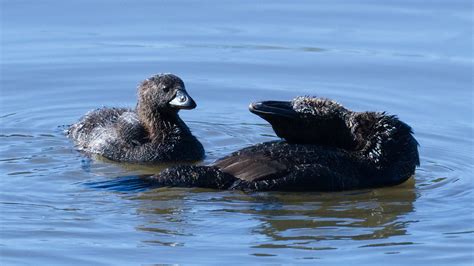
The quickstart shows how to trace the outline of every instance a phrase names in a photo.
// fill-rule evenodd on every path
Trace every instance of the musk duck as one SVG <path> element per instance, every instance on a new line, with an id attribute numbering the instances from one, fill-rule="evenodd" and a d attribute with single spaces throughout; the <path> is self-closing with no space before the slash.
<path id="1" fill-rule="evenodd" d="M 192 134 L 190 130 L 178 115 L 178 111 L 182 109 L 194 109 L 196 105 L 195 101 L 189 96 L 181 79 L 174 74 L 157 74 L 143 81 L 138 88 L 138 102 L 135 109 L 121 108 L 101 108 L 89 112 L 76 123 L 70 126 L 67 132 L 68 136 L 73 139 L 77 148 L 88 154 L 96 154 L 116 162 L 140 163 L 147 164 L 152 163 L 198 161 L 204 157 L 204 150 L 202 145 Z"/>

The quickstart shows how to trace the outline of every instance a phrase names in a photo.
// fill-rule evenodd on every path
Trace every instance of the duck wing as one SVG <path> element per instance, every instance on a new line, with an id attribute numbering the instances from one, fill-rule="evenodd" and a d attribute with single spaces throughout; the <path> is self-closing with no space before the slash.
<path id="1" fill-rule="evenodd" d="M 275 158 L 270 154 L 261 151 L 259 152 L 239 152 L 217 161 L 214 165 L 219 168 L 222 172 L 232 175 L 239 179 L 247 181 L 256 181 L 264 179 L 271 179 L 286 175 L 288 172 L 291 164 L 284 158 Z"/>
<path id="2" fill-rule="evenodd" d="M 270 179 L 263 179 L 250 181 L 244 180 L 240 180 L 232 185 L 231 189 L 235 189 L 253 191 L 268 191 L 272 190 L 285 191 L 339 191 L 349 189 L 355 189 L 364 187 L 364 185 L 359 178 L 347 173 L 341 173 L 320 164 L 304 164 L 302 165 L 293 165 L 291 171 L 284 175 Z"/>
<path id="3" fill-rule="evenodd" d="M 285 142 L 268 142 L 249 147 L 243 149 L 215 162 L 214 166 L 223 172 L 234 176 L 244 183 L 253 185 L 260 182 L 266 186 L 282 186 L 287 183 L 289 189 L 301 189 L 307 186 L 318 189 L 325 190 L 324 187 L 330 187 L 335 188 L 339 186 L 344 189 L 348 187 L 358 186 L 350 182 L 347 178 L 359 174 L 364 171 L 365 166 L 359 162 L 349 153 L 343 150 L 332 147 L 325 147 L 317 145 L 289 144 Z M 264 185 L 258 185 L 258 190 L 263 189 Z M 278 189 L 284 189 L 283 186 Z M 294 185 L 289 185 L 294 182 Z"/>
<path id="4" fill-rule="evenodd" d="M 247 181 L 255 181 L 263 179 L 271 179 L 280 177 L 286 175 L 290 169 L 293 163 L 289 156 L 284 156 L 280 153 L 275 153 L 274 151 L 277 146 L 273 143 L 264 143 L 262 144 L 243 149 L 219 160 L 214 163 L 214 166 L 218 167 L 222 172 L 233 175 L 239 179 Z"/>

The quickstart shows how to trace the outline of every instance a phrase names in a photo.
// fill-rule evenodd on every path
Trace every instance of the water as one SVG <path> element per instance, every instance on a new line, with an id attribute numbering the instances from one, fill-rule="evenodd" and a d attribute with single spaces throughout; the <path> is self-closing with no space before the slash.
<path id="1" fill-rule="evenodd" d="M 473 9 L 471 1 L 344 1 L 182 1 L 11 1 L 1 0 L 1 67 L 0 144 L 1 204 L 0 259 L 2 264 L 125 264 L 192 263 L 220 264 L 226 262 L 335 264 L 350 263 L 470 264 L 474 263 L 473 190 Z M 318 95 L 332 98 L 355 110 L 382 110 L 397 115 L 413 127 L 420 146 L 421 164 L 414 178 L 397 187 L 337 193 L 249 193 L 195 189 L 165 188 L 150 190 L 138 186 L 136 174 L 156 172 L 160 169 L 90 160 L 79 153 L 62 133 L 63 126 L 74 122 L 87 111 L 102 106 L 135 106 L 135 87 L 139 81 L 156 72 L 172 72 L 183 78 L 189 92 L 198 103 L 198 109 L 180 112 L 182 117 L 205 146 L 208 162 L 246 146 L 275 138 L 271 128 L 262 120 L 246 111 L 249 102 L 267 99 L 285 100 L 298 95 Z"/>

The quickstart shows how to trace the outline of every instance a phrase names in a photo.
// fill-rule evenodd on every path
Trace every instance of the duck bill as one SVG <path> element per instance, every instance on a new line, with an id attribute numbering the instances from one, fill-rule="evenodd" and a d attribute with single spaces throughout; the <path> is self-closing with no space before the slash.
<path id="1" fill-rule="evenodd" d="M 180 109 L 193 109 L 197 106 L 194 100 L 189 96 L 185 90 L 179 90 L 178 89 L 174 97 L 169 103 L 169 105 L 175 108 Z"/>
<path id="2" fill-rule="evenodd" d="M 266 120 L 274 118 L 281 118 L 298 119 L 298 113 L 293 110 L 292 103 L 289 101 L 263 101 L 261 102 L 257 102 L 250 104 L 249 108 L 250 112 L 251 112 L 261 117 Z"/>

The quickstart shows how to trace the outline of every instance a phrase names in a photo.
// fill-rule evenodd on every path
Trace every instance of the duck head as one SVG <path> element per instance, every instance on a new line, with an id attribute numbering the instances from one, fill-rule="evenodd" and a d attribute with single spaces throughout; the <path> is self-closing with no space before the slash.
<path id="1" fill-rule="evenodd" d="M 138 88 L 138 100 L 137 109 L 139 114 L 146 116 L 161 114 L 176 114 L 181 109 L 194 109 L 196 105 L 195 101 L 189 96 L 185 88 L 184 82 L 178 77 L 172 74 L 157 74 L 143 81 Z"/>
<path id="2" fill-rule="evenodd" d="M 346 118 L 351 112 L 339 104 L 329 99 L 313 97 L 297 97 L 290 101 L 267 101 L 257 102 L 250 104 L 249 110 L 270 123 L 277 135 L 290 143 L 327 145 L 345 148 L 350 148 L 354 145 L 351 131 L 346 124 Z"/>

